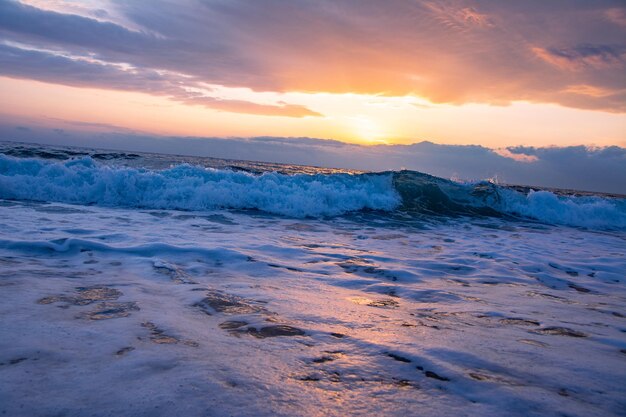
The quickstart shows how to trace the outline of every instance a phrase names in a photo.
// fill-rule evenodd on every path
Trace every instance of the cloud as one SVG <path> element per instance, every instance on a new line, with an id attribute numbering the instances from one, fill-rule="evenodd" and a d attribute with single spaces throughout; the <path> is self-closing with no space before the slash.
<path id="1" fill-rule="evenodd" d="M 272 116 L 301 117 L 312 116 L 317 117 L 323 115 L 300 105 L 281 103 L 274 105 L 262 104 L 241 100 L 228 100 L 202 95 L 192 95 L 186 97 L 176 98 L 177 100 L 187 104 L 198 105 L 202 105 L 208 108 L 230 112 Z"/>
<path id="2" fill-rule="evenodd" d="M 609 21 L 617 25 L 622 27 L 626 27 L 626 9 L 617 7 L 611 8 L 605 10 L 604 14 Z"/>
<path id="3" fill-rule="evenodd" d="M 537 156 L 533 155 L 529 155 L 521 152 L 513 152 L 508 148 L 501 148 L 499 149 L 495 149 L 494 152 L 501 156 L 520 162 L 524 162 L 528 163 L 537 162 L 538 160 Z"/>
<path id="4" fill-rule="evenodd" d="M 23 78 L 78 87 L 84 87 L 112 89 L 125 91 L 129 90 L 167 97 L 175 101 L 194 105 L 198 105 L 217 110 L 239 113 L 293 117 L 320 116 L 320 114 L 303 106 L 283 103 L 271 104 L 262 104 L 241 100 L 230 100 L 210 96 L 210 90 L 199 88 L 205 92 L 190 92 L 187 88 L 200 87 L 199 82 L 181 75 L 150 69 L 111 64 L 90 58 L 74 58 L 46 51 L 31 50 L 0 44 L 0 74 L 16 78 Z"/>
<path id="5" fill-rule="evenodd" d="M 116 20 L 99 19 L 90 12 L 80 15 L 59 5 L 54 11 L 5 0 L 0 2 L 0 38 L 48 50 L 64 50 L 74 56 L 91 57 L 110 64 L 128 64 L 134 68 L 183 74 L 204 83 L 235 87 L 247 87 L 256 91 L 351 92 L 402 96 L 413 94 L 423 96 L 435 102 L 505 104 L 517 100 L 558 103 L 566 106 L 625 112 L 621 94 L 626 88 L 624 54 L 626 42 L 626 26 L 622 24 L 625 7 L 616 0 L 587 1 L 505 2 L 459 0 L 427 1 L 321 0 L 317 2 L 195 0 L 106 3 L 106 14 L 121 17 Z M 297 106 L 277 105 L 267 111 L 299 116 L 313 114 Z M 584 85 L 607 92 L 602 95 L 563 93 L 571 85 Z M 200 99 L 213 108 L 232 109 L 238 104 Z M 253 113 L 259 106 L 247 105 Z"/>
<path id="6" fill-rule="evenodd" d="M 549 64 L 563 70 L 572 71 L 578 71 L 586 69 L 599 69 L 618 68 L 623 67 L 624 61 L 624 56 L 626 56 L 626 47 L 617 48 L 607 45 L 582 45 L 573 48 L 563 49 L 551 48 L 547 49 L 536 47 L 531 49 L 537 56 Z"/>
<path id="7" fill-rule="evenodd" d="M 447 27 L 453 30 L 464 31 L 473 27 L 487 28 L 495 26 L 489 15 L 481 13 L 474 7 L 463 7 L 458 4 L 452 4 L 448 2 L 431 2 L 425 1 L 422 5 L 432 12 L 437 20 Z"/>
<path id="8" fill-rule="evenodd" d="M 66 145 L 83 146 L 131 151 L 141 151 L 294 164 L 376 171 L 410 169 L 446 178 L 458 178 L 468 180 L 498 178 L 502 183 L 617 193 L 626 195 L 626 148 L 618 147 L 591 148 L 583 146 L 561 147 L 512 147 L 496 150 L 474 145 L 442 145 L 429 142 L 423 142 L 411 145 L 387 145 L 365 146 L 312 138 L 259 137 L 245 138 L 158 137 L 97 127 L 73 125 L 62 121 L 52 121 L 48 126 L 28 125 L 28 121 L 0 115 L 0 139 L 55 144 L 60 144 L 59 134 L 55 130 L 62 126 L 64 132 L 62 143 Z M 29 126 L 29 130 L 16 130 L 16 124 Z"/>
<path id="9" fill-rule="evenodd" d="M 121 126 L 105 123 L 90 122 L 69 120 L 62 119 L 56 118 L 46 118 L 46 120 L 55 124 L 62 124 L 60 125 L 71 127 L 75 129 L 78 128 L 86 128 L 90 130 L 94 130 L 98 131 L 105 132 L 127 133 L 136 134 L 137 132 L 127 128 Z M 62 129 L 56 128 L 52 130 L 59 132 L 57 131 L 65 131 Z"/>
<path id="10" fill-rule="evenodd" d="M 562 92 L 567 93 L 589 96 L 594 97 L 606 97 L 615 93 L 610 90 L 583 84 L 577 85 L 571 85 L 566 87 Z"/>

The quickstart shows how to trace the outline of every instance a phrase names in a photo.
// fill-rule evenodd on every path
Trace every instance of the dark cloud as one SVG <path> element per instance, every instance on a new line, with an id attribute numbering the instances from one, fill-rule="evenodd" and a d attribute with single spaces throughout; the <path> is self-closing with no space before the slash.
<path id="1" fill-rule="evenodd" d="M 34 50 L 28 50 L 16 47 L 0 44 L 0 73 L 9 77 L 22 78 L 81 87 L 107 88 L 122 90 L 132 90 L 148 92 L 155 91 L 163 94 L 170 93 L 178 88 L 175 84 L 176 80 L 163 77 L 153 70 L 125 71 L 119 66 L 93 61 L 72 59 L 65 56 Z"/>
<path id="2" fill-rule="evenodd" d="M 561 48 L 550 48 L 546 49 L 540 48 L 533 48 L 538 57 L 550 64 L 564 70 L 577 71 L 588 69 L 606 69 L 623 67 L 624 61 L 624 56 L 626 56 L 626 47 L 622 46 L 618 47 L 607 45 L 581 45 L 569 49 Z"/>
<path id="3" fill-rule="evenodd" d="M 115 53 L 121 56 L 143 50 L 149 55 L 160 49 L 164 44 L 162 39 L 145 32 L 135 32 L 110 22 L 105 22 L 72 14 L 66 14 L 39 9 L 10 0 L 2 0 L 0 4 L 0 31 L 9 38 L 13 35 L 24 41 L 35 41 L 48 45 L 70 45 L 77 49 L 81 48 L 86 52 L 93 52 L 97 54 L 101 51 L 111 55 Z"/>
<path id="4" fill-rule="evenodd" d="M 478 102 L 505 104 L 513 100 L 552 102 L 574 107 L 619 112 L 624 112 L 626 31 L 624 2 L 608 0 L 495 2 L 486 0 L 407 1 L 399 0 L 290 1 L 195 0 L 136 2 L 116 1 L 117 11 L 142 30 L 131 30 L 123 26 L 75 15 L 46 11 L 12 1 L 2 0 L 0 4 L 0 38 L 48 49 L 57 49 L 107 62 L 126 63 L 146 70 L 166 70 L 187 75 L 198 81 L 235 87 L 247 87 L 260 91 L 312 91 L 378 93 L 393 95 L 420 94 L 434 101 L 455 103 Z M 307 110 L 286 105 L 276 111 L 304 115 Z M 226 111 L 236 104 L 202 103 L 214 108 L 219 105 Z M 27 74 L 34 61 L 25 62 L 21 66 Z M 142 90 L 142 80 L 131 80 Z M 206 101 L 191 96 L 190 102 Z"/>

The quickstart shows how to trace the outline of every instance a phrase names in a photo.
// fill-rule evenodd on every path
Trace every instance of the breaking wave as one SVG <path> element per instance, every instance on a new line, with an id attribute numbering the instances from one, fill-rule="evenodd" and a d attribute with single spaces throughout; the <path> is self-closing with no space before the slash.
<path id="1" fill-rule="evenodd" d="M 37 158 L 19 158 L 0 154 L 0 198 L 7 199 L 45 201 L 116 207 L 162 209 L 205 210 L 222 208 L 237 209 L 256 209 L 271 213 L 296 217 L 334 216 L 356 211 L 369 210 L 406 213 L 423 216 L 514 216 L 534 219 L 547 223 L 606 229 L 626 229 L 626 199 L 592 196 L 565 196 L 546 191 L 521 192 L 487 182 L 463 184 L 412 171 L 353 174 L 344 173 L 324 174 L 289 174 L 274 172 L 254 173 L 181 164 L 162 170 L 105 165 L 88 156 L 62 161 Z"/>
<path id="2" fill-rule="evenodd" d="M 392 188 L 392 175 L 356 175 L 344 174 L 326 175 L 284 174 L 269 172 L 258 175 L 239 171 L 211 169 L 184 164 L 163 170 L 150 170 L 97 164 L 90 156 L 61 162 L 54 162 L 38 159 L 17 159 L 0 155 L 0 197 L 7 199 L 20 199 L 109 206 L 166 209 L 199 210 L 222 208 L 245 209 L 257 209 L 272 213 L 297 217 L 316 216 L 332 216 L 365 209 L 380 210 L 392 210 L 399 205 L 399 197 Z"/>

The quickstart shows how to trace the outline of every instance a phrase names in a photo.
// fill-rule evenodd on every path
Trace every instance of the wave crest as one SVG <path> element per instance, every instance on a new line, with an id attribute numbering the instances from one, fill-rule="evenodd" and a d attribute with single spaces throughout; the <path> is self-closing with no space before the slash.
<path id="1" fill-rule="evenodd" d="M 511 216 L 535 219 L 547 223 L 605 229 L 626 229 L 626 199 L 591 196 L 578 197 L 558 195 L 549 191 L 531 191 L 524 193 L 488 182 L 464 184 L 412 171 L 357 174 L 338 173 L 332 174 L 290 174 L 267 172 L 260 174 L 180 164 L 164 170 L 154 170 L 105 165 L 87 156 L 63 161 L 54 161 L 35 158 L 16 158 L 0 154 L 0 198 L 45 201 L 132 208 L 206 210 L 223 208 L 236 209 L 256 209 L 271 213 L 296 217 L 334 216 L 361 210 L 400 211 L 414 215 L 459 216 Z"/>
<path id="2" fill-rule="evenodd" d="M 164 170 L 151 170 L 102 165 L 87 157 L 61 162 L 53 162 L 37 159 L 18 159 L 0 155 L 0 198 L 128 207 L 166 209 L 199 210 L 222 208 L 245 209 L 257 209 L 272 213 L 297 217 L 316 216 L 332 216 L 363 209 L 382 210 L 393 210 L 400 204 L 399 197 L 391 185 L 392 174 L 371 175 L 361 174 L 308 175 L 304 174 L 289 175 L 272 172 L 256 175 L 245 172 L 205 168 L 183 164 Z"/>

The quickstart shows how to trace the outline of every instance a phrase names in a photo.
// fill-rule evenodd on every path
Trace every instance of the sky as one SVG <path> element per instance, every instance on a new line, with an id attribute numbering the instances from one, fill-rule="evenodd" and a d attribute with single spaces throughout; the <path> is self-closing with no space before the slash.
<path id="1" fill-rule="evenodd" d="M 469 149 L 476 145 L 515 163 L 535 164 L 542 156 L 528 149 L 568 148 L 594 153 L 603 148 L 626 148 L 626 3 L 622 0 L 545 0 L 507 1 L 485 0 L 328 0 L 136 0 L 0 0 L 0 120 L 4 141 L 24 137 L 24 127 L 41 133 L 41 142 L 55 142 L 54 132 L 78 128 L 85 146 L 99 145 L 92 137 L 130 132 L 132 137 L 155 137 L 155 151 L 160 137 L 178 137 L 181 151 L 186 151 L 184 138 L 236 138 L 271 137 L 294 141 L 312 137 L 371 147 L 383 157 L 385 148 L 425 142 Z M 57 135 L 59 145 L 68 141 L 63 135 Z M 374 165 L 362 163 L 363 170 Z"/>

